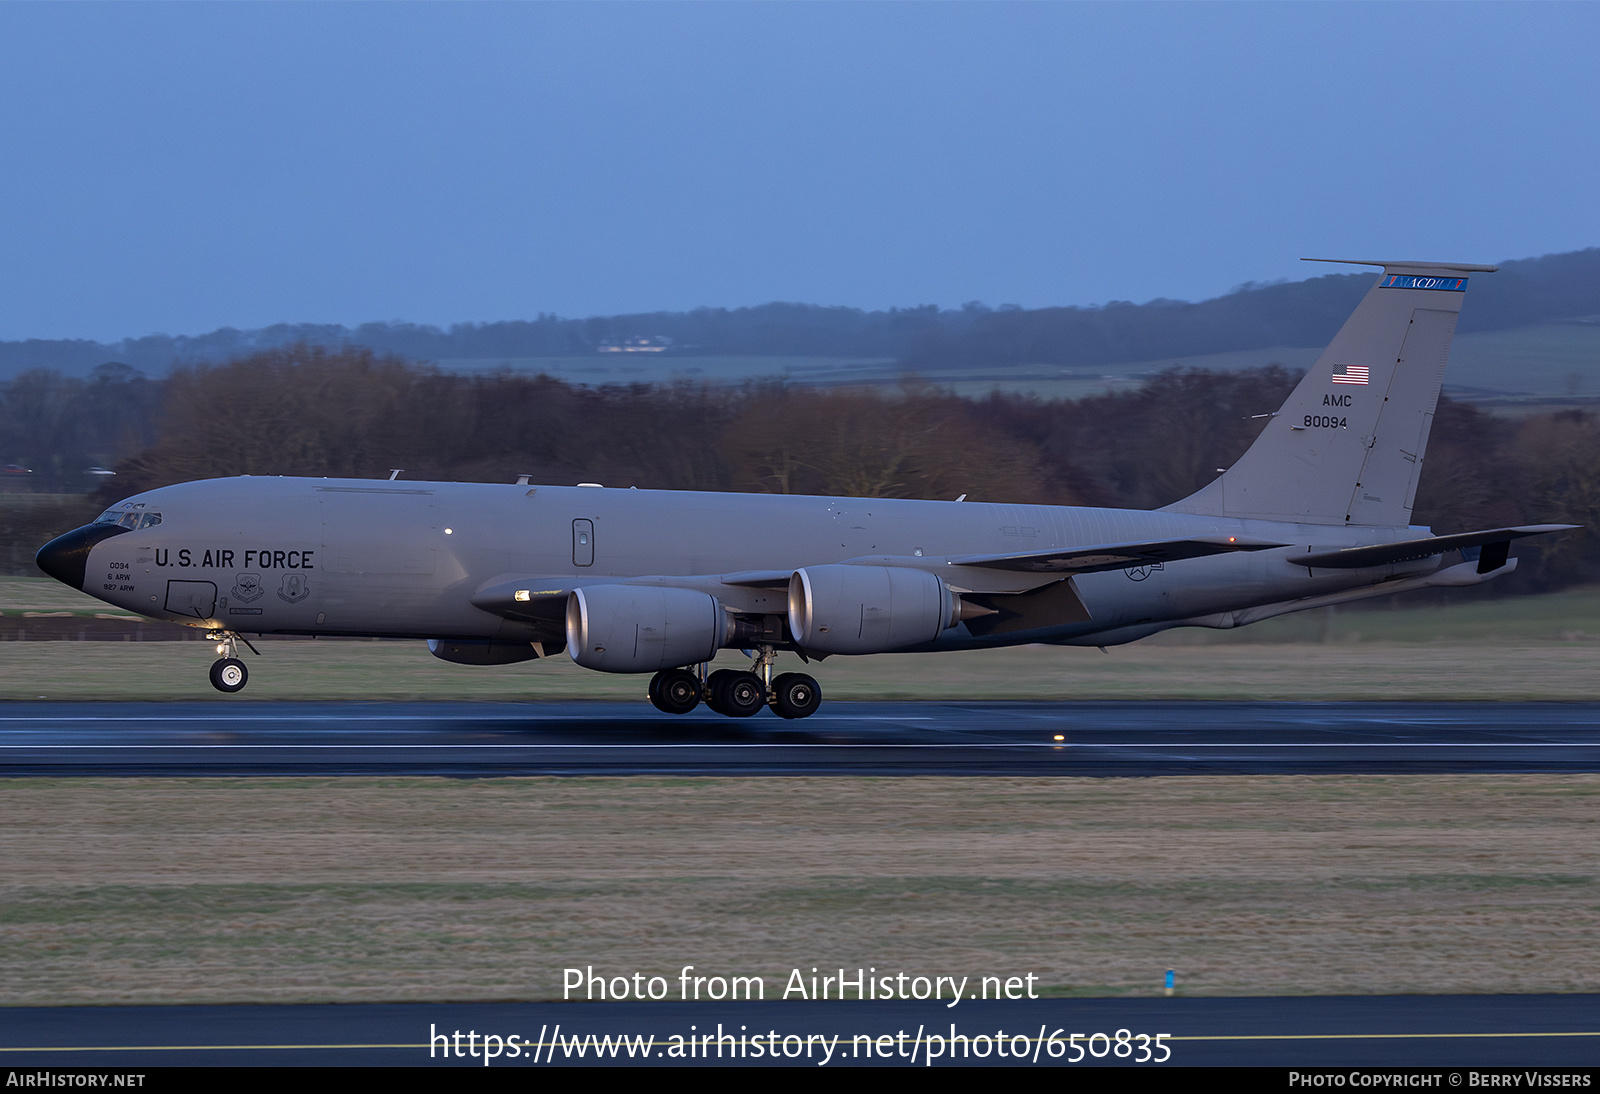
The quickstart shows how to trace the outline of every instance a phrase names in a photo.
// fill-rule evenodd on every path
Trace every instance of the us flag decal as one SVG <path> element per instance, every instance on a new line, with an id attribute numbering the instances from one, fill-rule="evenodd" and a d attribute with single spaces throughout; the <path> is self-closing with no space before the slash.
<path id="1" fill-rule="evenodd" d="M 1335 372 L 1331 378 L 1334 383 L 1341 384 L 1368 385 L 1370 381 L 1370 368 L 1365 366 L 1345 365 L 1343 373 Z"/>

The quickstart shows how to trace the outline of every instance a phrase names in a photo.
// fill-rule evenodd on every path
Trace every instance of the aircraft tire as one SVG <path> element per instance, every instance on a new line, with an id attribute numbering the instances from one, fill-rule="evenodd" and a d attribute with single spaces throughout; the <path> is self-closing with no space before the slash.
<path id="1" fill-rule="evenodd" d="M 692 672 L 682 669 L 659 672 L 651 682 L 651 702 L 662 712 L 677 715 L 687 714 L 697 707 L 701 700 L 701 686 L 698 677 Z"/>
<path id="2" fill-rule="evenodd" d="M 720 688 L 721 714 L 732 717 L 749 717 L 759 712 L 766 703 L 766 694 L 760 677 L 752 672 L 733 672 Z"/>
<path id="3" fill-rule="evenodd" d="M 729 679 L 743 675 L 735 670 L 723 669 L 712 672 L 705 681 L 703 699 L 707 706 L 715 712 L 727 716 L 735 716 L 724 706 L 723 691 Z"/>
<path id="4" fill-rule="evenodd" d="M 772 702 L 775 713 L 786 719 L 806 718 L 817 711 L 821 702 L 821 691 L 818 682 L 809 675 L 801 673 L 783 673 L 775 679 L 772 686 L 773 693 Z"/>
<path id="5" fill-rule="evenodd" d="M 227 693 L 236 693 L 244 688 L 248 679 L 248 672 L 244 662 L 234 658 L 225 658 L 214 661 L 209 671 L 210 682 L 217 690 Z"/>

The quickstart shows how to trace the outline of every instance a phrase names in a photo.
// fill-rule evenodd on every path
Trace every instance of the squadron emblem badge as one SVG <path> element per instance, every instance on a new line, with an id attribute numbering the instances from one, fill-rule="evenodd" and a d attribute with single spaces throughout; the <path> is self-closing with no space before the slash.
<path id="1" fill-rule="evenodd" d="M 279 598 L 289 603 L 296 603 L 306 598 L 309 594 L 309 584 L 304 575 L 297 573 L 287 573 L 283 577 L 281 586 L 277 593 Z"/>

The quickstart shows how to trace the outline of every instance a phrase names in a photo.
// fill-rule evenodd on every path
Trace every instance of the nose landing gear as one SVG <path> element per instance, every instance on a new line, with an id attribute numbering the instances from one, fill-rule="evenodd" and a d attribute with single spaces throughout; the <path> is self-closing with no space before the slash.
<path id="1" fill-rule="evenodd" d="M 244 688 L 248 679 L 248 671 L 244 662 L 237 657 L 238 642 L 243 642 L 253 653 L 260 654 L 246 639 L 232 631 L 208 632 L 207 638 L 218 642 L 217 650 L 219 657 L 210 667 L 209 678 L 213 687 L 225 693 L 236 693 Z"/>
<path id="2" fill-rule="evenodd" d="M 243 689 L 248 679 L 248 672 L 244 662 L 235 658 L 223 658 L 214 661 L 209 671 L 210 682 L 217 690 L 227 693 L 234 693 Z"/>

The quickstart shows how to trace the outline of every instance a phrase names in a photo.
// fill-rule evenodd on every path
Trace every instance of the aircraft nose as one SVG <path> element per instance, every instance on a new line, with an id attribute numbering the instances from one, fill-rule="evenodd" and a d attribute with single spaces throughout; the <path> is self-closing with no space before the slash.
<path id="1" fill-rule="evenodd" d="M 66 533 L 47 543 L 36 554 L 36 564 L 44 573 L 75 589 L 83 589 L 89 553 L 95 545 L 127 530 L 111 524 L 83 526 Z"/>

